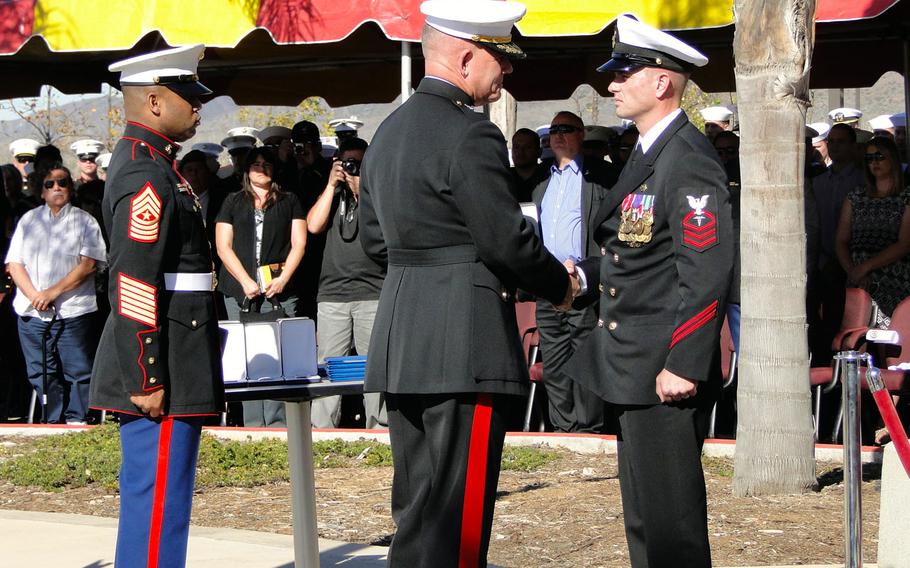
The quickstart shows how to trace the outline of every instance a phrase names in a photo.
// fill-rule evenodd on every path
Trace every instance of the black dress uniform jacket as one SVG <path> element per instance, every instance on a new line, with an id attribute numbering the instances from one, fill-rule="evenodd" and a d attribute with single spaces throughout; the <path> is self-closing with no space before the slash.
<path id="1" fill-rule="evenodd" d="M 715 359 L 733 265 L 733 231 L 725 173 L 706 137 L 690 124 L 682 111 L 657 139 L 645 155 L 637 147 L 596 215 L 594 236 L 601 248 L 598 254 L 579 263 L 587 278 L 588 292 L 576 304 L 600 300 L 598 325 L 569 363 L 570 375 L 607 401 L 620 404 L 645 405 L 660 403 L 655 390 L 655 379 L 663 368 L 683 377 L 702 382 L 719 377 L 720 367 Z"/>
<path id="2" fill-rule="evenodd" d="M 461 392 L 524 393 L 527 385 L 527 369 L 517 330 L 512 292 L 519 287 L 557 304 L 563 300 L 568 282 L 566 269 L 543 248 L 532 227 L 524 218 L 511 191 L 505 142 L 497 127 L 467 106 L 473 102 L 463 91 L 439 79 L 424 78 L 414 95 L 382 124 L 365 156 L 361 178 L 360 233 L 365 253 L 376 260 L 389 262 L 373 329 L 366 378 L 366 390 L 405 394 L 457 393 Z"/>
<path id="3" fill-rule="evenodd" d="M 165 289 L 164 273 L 210 273 L 213 269 L 211 252 L 199 204 L 189 185 L 176 170 L 175 157 L 180 145 L 139 123 L 129 122 L 112 155 L 102 206 L 105 224 L 111 239 L 109 256 L 110 276 L 109 296 L 112 309 L 100 340 L 91 383 L 91 407 L 141 414 L 129 400 L 130 393 L 149 393 L 162 388 L 166 389 L 165 413 L 174 416 L 218 413 L 224 406 L 218 327 L 212 292 L 169 291 Z"/>

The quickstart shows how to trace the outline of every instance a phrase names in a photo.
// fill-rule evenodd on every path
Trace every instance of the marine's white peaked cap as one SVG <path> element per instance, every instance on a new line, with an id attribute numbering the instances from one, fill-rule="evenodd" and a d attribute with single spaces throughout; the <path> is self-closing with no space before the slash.
<path id="1" fill-rule="evenodd" d="M 627 72 L 640 67 L 658 67 L 685 73 L 691 72 L 695 68 L 708 64 L 708 58 L 698 50 L 672 35 L 641 22 L 633 14 L 623 14 L 616 18 L 616 31 L 612 58 L 596 70 L 601 71 Z"/>
<path id="2" fill-rule="evenodd" d="M 218 158 L 223 150 L 223 146 L 219 144 L 208 142 L 201 143 L 197 143 L 192 146 L 190 150 L 197 150 L 202 152 L 213 157 Z"/>
<path id="3" fill-rule="evenodd" d="M 72 143 L 70 147 L 73 152 L 78 156 L 88 155 L 92 154 L 99 155 L 104 149 L 104 144 L 99 141 L 91 139 L 83 139 Z"/>
<path id="4" fill-rule="evenodd" d="M 730 122 L 734 115 L 733 111 L 726 107 L 722 106 L 713 106 L 700 110 L 700 113 L 705 121 L 710 122 Z"/>
<path id="5" fill-rule="evenodd" d="M 352 116 L 348 118 L 342 118 L 330 120 L 328 124 L 337 132 L 356 131 L 364 126 L 364 122 L 360 120 L 355 116 Z"/>
<path id="6" fill-rule="evenodd" d="M 292 136 L 292 129 L 283 126 L 273 125 L 274 126 L 269 126 L 259 131 L 258 137 L 263 142 L 271 138 L 276 137 L 290 139 Z"/>
<path id="7" fill-rule="evenodd" d="M 525 58 L 525 54 L 512 40 L 511 32 L 514 24 L 526 14 L 526 6 L 520 2 L 496 0 L 426 0 L 420 6 L 420 10 L 426 17 L 427 25 L 445 34 L 479 43 L 513 58 Z"/>
<path id="8" fill-rule="evenodd" d="M 40 142 L 33 139 L 25 138 L 15 140 L 9 144 L 9 150 L 13 157 L 22 156 L 34 156 L 41 145 Z"/>
<path id="9" fill-rule="evenodd" d="M 828 114 L 829 119 L 836 124 L 839 123 L 846 123 L 848 124 L 857 122 L 863 115 L 862 111 L 858 109 L 846 107 L 842 107 L 831 110 Z"/>
<path id="10" fill-rule="evenodd" d="M 95 162 L 98 167 L 105 169 L 109 166 L 112 155 L 111 153 L 104 153 L 99 155 L 95 158 Z"/>
<path id="11" fill-rule="evenodd" d="M 111 64 L 108 68 L 110 72 L 120 72 L 120 86 L 140 86 L 163 85 L 185 96 L 203 96 L 213 93 L 198 81 L 197 69 L 205 48 L 201 43 L 144 54 Z"/>
<path id="12" fill-rule="evenodd" d="M 817 122 L 806 125 L 817 133 L 812 138 L 812 143 L 816 144 L 827 139 L 828 132 L 830 131 L 830 126 L 825 122 Z"/>

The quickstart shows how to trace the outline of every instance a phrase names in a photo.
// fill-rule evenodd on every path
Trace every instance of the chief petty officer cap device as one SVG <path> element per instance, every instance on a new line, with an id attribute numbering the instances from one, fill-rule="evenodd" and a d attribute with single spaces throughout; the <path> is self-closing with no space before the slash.
<path id="1" fill-rule="evenodd" d="M 120 83 L 122 87 L 135 86 L 150 86 L 159 85 L 167 87 L 181 96 L 190 98 L 211 95 L 212 91 L 199 82 L 197 72 L 198 63 L 202 59 L 205 45 L 197 44 L 148 53 L 114 63 L 107 68 L 112 72 L 121 72 Z"/>
<path id="2" fill-rule="evenodd" d="M 526 9 L 524 4 L 517 2 L 507 2 L 499 0 L 427 0 L 421 4 L 420 9 L 426 16 L 426 24 L 445 34 L 474 42 L 514 59 L 523 59 L 527 55 L 512 41 L 511 30 L 515 23 L 525 15 Z"/>
<path id="3" fill-rule="evenodd" d="M 641 67 L 656 67 L 683 73 L 689 73 L 698 67 L 708 64 L 708 58 L 696 49 L 672 35 L 638 21 L 634 15 L 624 14 L 617 17 L 615 38 L 611 59 L 596 70 L 600 72 L 629 72 Z"/>

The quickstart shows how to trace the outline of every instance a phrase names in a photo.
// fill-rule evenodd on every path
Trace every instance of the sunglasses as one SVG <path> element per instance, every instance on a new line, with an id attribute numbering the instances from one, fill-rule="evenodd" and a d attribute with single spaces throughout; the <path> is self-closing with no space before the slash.
<path id="1" fill-rule="evenodd" d="M 97 154 L 90 154 L 86 155 L 82 155 L 78 156 L 79 161 L 84 162 L 94 162 L 97 157 Z"/>
<path id="2" fill-rule="evenodd" d="M 21 164 L 30 163 L 34 162 L 34 157 L 30 156 L 18 156 L 20 157 L 16 157 L 17 162 Z"/>
<path id="3" fill-rule="evenodd" d="M 886 161 L 889 158 L 880 152 L 876 152 L 874 153 L 868 153 L 864 156 L 867 163 Z"/>
<path id="4" fill-rule="evenodd" d="M 549 135 L 562 134 L 569 134 L 582 131 L 582 129 L 572 125 L 564 124 L 554 124 L 549 129 Z"/>
<path id="5" fill-rule="evenodd" d="M 67 178 L 60 179 L 51 179 L 43 181 L 43 187 L 46 189 L 52 189 L 56 185 L 62 188 L 66 188 L 70 187 L 70 180 Z"/>

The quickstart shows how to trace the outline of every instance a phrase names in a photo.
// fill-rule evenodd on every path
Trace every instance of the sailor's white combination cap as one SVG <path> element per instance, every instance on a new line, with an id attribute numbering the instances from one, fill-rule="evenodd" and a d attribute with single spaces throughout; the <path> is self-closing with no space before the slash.
<path id="1" fill-rule="evenodd" d="M 426 24 L 445 34 L 475 42 L 513 58 L 523 59 L 526 55 L 512 40 L 512 28 L 526 13 L 526 6 L 519 2 L 496 0 L 426 0 L 420 6 L 420 10 L 426 17 Z"/>
<path id="2" fill-rule="evenodd" d="M 291 139 L 292 135 L 292 130 L 288 127 L 273 125 L 275 126 L 269 126 L 259 131 L 258 137 L 263 142 L 271 138 L 277 137 L 285 139 Z"/>
<path id="3" fill-rule="evenodd" d="M 689 74 L 695 68 L 708 64 L 708 58 L 697 49 L 668 33 L 638 21 L 637 17 L 631 14 L 624 14 L 617 17 L 612 56 L 610 60 L 599 67 L 597 71 L 628 72 L 640 67 L 658 67 Z"/>
<path id="4" fill-rule="evenodd" d="M 208 142 L 204 142 L 202 143 L 197 143 L 192 146 L 190 150 L 197 150 L 202 152 L 210 156 L 217 158 L 219 157 L 224 148 L 222 145 L 214 143 Z"/>
<path id="5" fill-rule="evenodd" d="M 812 138 L 812 143 L 816 144 L 827 139 L 828 133 L 830 130 L 830 126 L 825 122 L 817 122 L 806 125 L 807 127 L 813 130 L 816 134 Z"/>
<path id="6" fill-rule="evenodd" d="M 120 72 L 120 83 L 121 87 L 163 85 L 183 96 L 197 97 L 212 94 L 212 91 L 199 82 L 197 73 L 198 63 L 202 59 L 205 47 L 201 43 L 148 53 L 113 63 L 108 68 L 110 72 Z"/>
<path id="7" fill-rule="evenodd" d="M 730 122 L 734 115 L 733 111 L 726 107 L 722 106 L 713 106 L 700 110 L 700 113 L 706 122 Z"/>
<path id="8" fill-rule="evenodd" d="M 862 111 L 858 109 L 846 107 L 842 107 L 831 110 L 828 114 L 828 117 L 833 123 L 838 124 L 842 123 L 847 124 L 852 124 L 858 122 L 863 115 Z"/>
<path id="9" fill-rule="evenodd" d="M 905 111 L 900 113 L 894 114 L 889 117 L 894 127 L 906 127 L 906 115 Z"/>
<path id="10" fill-rule="evenodd" d="M 95 162 L 97 166 L 103 169 L 108 169 L 112 155 L 111 153 L 102 153 L 95 158 Z"/>
<path id="11" fill-rule="evenodd" d="M 95 155 L 96 156 L 100 154 L 104 149 L 104 144 L 99 141 L 91 139 L 82 139 L 71 144 L 70 149 L 79 157 Z"/>
<path id="12" fill-rule="evenodd" d="M 9 151 L 13 157 L 24 156 L 35 156 L 37 149 L 41 146 L 40 142 L 33 139 L 25 138 L 15 140 L 9 144 Z"/>

